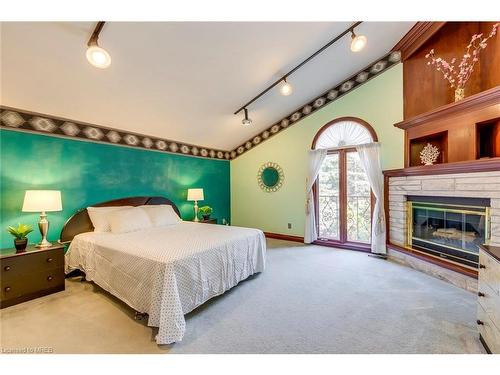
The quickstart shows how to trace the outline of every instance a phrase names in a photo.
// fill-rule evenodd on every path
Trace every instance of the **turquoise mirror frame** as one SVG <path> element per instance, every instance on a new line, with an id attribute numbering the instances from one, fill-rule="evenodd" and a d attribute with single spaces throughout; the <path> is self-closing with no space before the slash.
<path id="1" fill-rule="evenodd" d="M 270 193 L 278 191 L 282 187 L 284 180 L 284 174 L 282 169 L 277 163 L 271 162 L 267 162 L 261 166 L 258 172 L 257 177 L 259 187 L 264 191 Z"/>

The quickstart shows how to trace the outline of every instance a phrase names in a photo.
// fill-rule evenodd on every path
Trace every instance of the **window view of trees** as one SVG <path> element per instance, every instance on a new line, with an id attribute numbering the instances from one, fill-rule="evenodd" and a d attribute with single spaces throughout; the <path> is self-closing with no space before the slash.
<path id="1" fill-rule="evenodd" d="M 360 162 L 359 157 L 356 151 L 350 151 L 345 153 L 346 193 L 346 211 L 347 221 L 346 225 L 347 237 L 347 241 L 369 243 L 371 230 L 371 192 L 368 180 Z M 318 179 L 319 231 L 319 237 L 336 240 L 340 240 L 340 202 L 339 198 L 340 192 L 340 177 L 341 169 L 339 165 L 339 153 L 334 153 L 327 156 L 321 167 Z"/>
<path id="2" fill-rule="evenodd" d="M 360 162 L 358 152 L 346 152 L 347 192 L 347 239 L 348 241 L 369 243 L 371 230 L 371 192 L 369 183 L 365 172 Z"/>
<path id="3" fill-rule="evenodd" d="M 319 192 L 318 196 L 319 202 L 319 237 L 340 240 L 339 233 L 339 154 L 328 154 L 321 167 L 318 179 L 319 183 Z"/>

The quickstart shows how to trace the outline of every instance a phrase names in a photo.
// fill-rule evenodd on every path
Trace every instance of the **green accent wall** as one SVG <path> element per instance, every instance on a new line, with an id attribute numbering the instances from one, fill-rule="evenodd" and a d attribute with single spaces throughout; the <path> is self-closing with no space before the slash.
<path id="1" fill-rule="evenodd" d="M 193 203 L 186 201 L 187 188 L 199 187 L 204 189 L 205 199 L 201 204 L 213 206 L 213 217 L 230 219 L 230 162 L 222 160 L 213 160 L 104 144 L 95 143 L 1 129 L 0 134 L 0 154 L 1 158 L 0 193 L 1 248 L 13 247 L 12 237 L 4 230 L 9 225 L 15 225 L 20 222 L 33 225 L 35 231 L 29 235 L 30 244 L 38 242 L 40 237 L 37 225 L 39 214 L 21 212 L 25 189 L 47 189 L 62 190 L 63 211 L 47 213 L 50 222 L 49 241 L 57 240 L 64 222 L 79 209 L 100 202 L 123 197 L 155 195 L 168 197 L 180 208 L 182 219 L 189 220 L 193 219 Z"/>
<path id="2" fill-rule="evenodd" d="M 323 125 L 339 117 L 350 116 L 361 118 L 373 126 L 381 143 L 382 169 L 403 168 L 403 150 L 404 132 L 392 126 L 403 119 L 403 95 L 402 64 L 398 64 L 348 94 L 329 104 L 268 140 L 231 161 L 232 224 L 258 228 L 269 232 L 300 236 L 304 236 L 305 216 L 305 183 L 307 172 L 307 158 L 314 136 Z M 262 192 L 257 183 L 257 173 L 262 164 L 268 162 L 275 162 L 283 168 L 284 176 L 284 184 L 279 191 L 272 193 Z M 292 223 L 292 229 L 287 228 L 288 223 Z"/>

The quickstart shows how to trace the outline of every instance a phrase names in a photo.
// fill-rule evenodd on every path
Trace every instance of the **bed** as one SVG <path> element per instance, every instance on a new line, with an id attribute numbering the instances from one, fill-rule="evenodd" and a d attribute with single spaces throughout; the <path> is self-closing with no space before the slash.
<path id="1" fill-rule="evenodd" d="M 266 245 L 263 232 L 256 229 L 188 222 L 183 222 L 173 225 L 148 228 L 128 233 L 94 232 L 86 208 L 75 214 L 65 225 L 61 234 L 61 242 L 71 243 L 66 255 L 66 273 L 76 270 L 83 271 L 87 280 L 92 281 L 137 311 L 148 315 L 148 326 L 158 327 L 157 344 L 170 344 L 182 340 L 186 329 L 184 315 L 210 299 L 225 292 L 253 274 L 265 271 Z M 105 202 L 93 207 L 98 207 L 127 205 L 131 206 L 169 204 L 178 215 L 178 209 L 170 200 L 160 197 L 135 197 Z"/>

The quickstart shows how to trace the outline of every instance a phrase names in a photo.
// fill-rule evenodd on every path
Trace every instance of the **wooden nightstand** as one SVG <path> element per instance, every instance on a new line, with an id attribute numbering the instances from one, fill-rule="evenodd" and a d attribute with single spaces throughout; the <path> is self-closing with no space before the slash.
<path id="1" fill-rule="evenodd" d="M 41 249 L 37 248 L 33 245 L 28 246 L 25 252 L 17 253 L 15 249 L 4 249 L 0 250 L 0 279 L 1 289 L 0 308 L 4 308 L 10 306 L 36 298 L 63 290 L 65 289 L 64 258 L 64 245 L 55 244 L 50 247 Z"/>
<path id="2" fill-rule="evenodd" d="M 202 219 L 198 222 L 202 223 L 213 224 L 217 224 L 217 219 L 215 218 L 210 218 L 207 220 Z"/>

